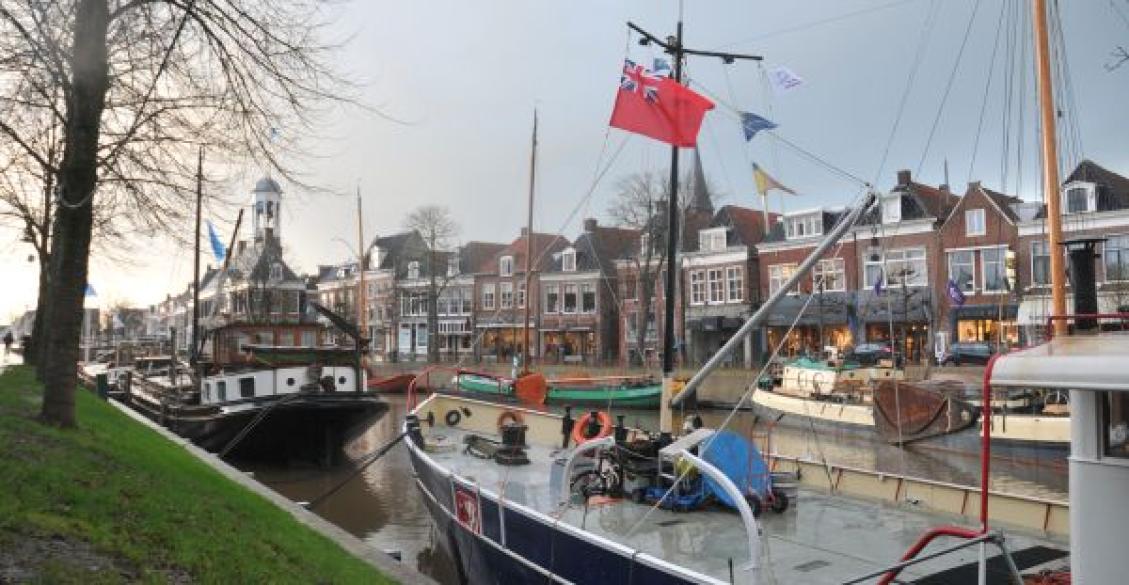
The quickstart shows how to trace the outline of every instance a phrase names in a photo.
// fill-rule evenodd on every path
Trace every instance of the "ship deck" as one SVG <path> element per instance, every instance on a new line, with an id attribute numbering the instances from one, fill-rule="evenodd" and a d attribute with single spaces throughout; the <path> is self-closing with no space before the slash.
<path id="1" fill-rule="evenodd" d="M 758 521 L 762 531 L 760 569 L 742 571 L 749 559 L 748 541 L 740 516 L 722 507 L 690 512 L 673 512 L 623 499 L 591 504 L 557 505 L 559 486 L 554 485 L 553 462 L 568 454 L 559 448 L 560 420 L 555 416 L 529 412 L 524 414 L 528 426 L 529 466 L 504 466 L 464 453 L 464 439 L 472 434 L 496 440 L 501 438 L 481 427 L 491 427 L 501 411 L 500 406 L 469 400 L 445 397 L 420 406 L 422 418 L 429 409 L 435 414 L 434 425 L 422 424 L 427 444 L 448 444 L 427 454 L 439 466 L 494 494 L 619 544 L 706 575 L 723 582 L 730 582 L 731 563 L 735 582 L 782 583 L 839 583 L 892 565 L 928 528 L 943 524 L 962 524 L 962 518 L 913 510 L 912 504 L 896 505 L 801 488 L 797 502 L 780 514 L 765 510 Z M 1061 549 L 1063 556 L 1049 563 L 1056 567 L 1064 564 L 1067 544 L 1040 534 L 1004 528 L 1009 549 L 1014 553 L 1034 547 L 1043 554 L 1028 555 L 1044 561 Z M 972 547 L 908 568 L 900 578 L 910 582 L 978 561 L 978 548 Z M 456 427 L 446 426 L 443 415 L 453 407 L 456 400 L 464 415 Z M 955 544 L 944 539 L 928 547 L 924 554 Z M 1020 569 L 1040 568 L 1021 559 Z M 994 556 L 999 550 L 989 546 L 988 555 Z"/>

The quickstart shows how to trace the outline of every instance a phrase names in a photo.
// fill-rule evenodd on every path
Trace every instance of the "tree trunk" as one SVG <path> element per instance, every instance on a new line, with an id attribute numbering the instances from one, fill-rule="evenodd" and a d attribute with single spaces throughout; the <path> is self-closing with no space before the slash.
<path id="1" fill-rule="evenodd" d="M 640 287 L 639 302 L 640 309 L 637 313 L 636 342 L 637 353 L 631 360 L 633 365 L 646 366 L 645 352 L 648 325 L 652 311 L 652 303 L 655 288 L 652 276 L 648 272 L 638 271 Z"/>
<path id="2" fill-rule="evenodd" d="M 27 363 L 35 367 L 37 377 L 40 381 L 44 380 L 44 361 L 41 357 L 44 353 L 45 344 L 44 339 L 47 328 L 46 319 L 49 303 L 49 285 L 50 255 L 43 252 L 38 252 L 40 273 L 38 280 L 37 303 L 33 326 L 33 334 L 31 347 L 25 348 L 24 358 Z"/>
<path id="3" fill-rule="evenodd" d="M 93 198 L 97 183 L 97 159 L 101 117 L 109 84 L 106 39 L 109 16 L 107 0 L 79 0 L 74 21 L 74 39 L 71 54 L 72 86 L 67 101 L 67 120 L 64 151 L 60 171 L 61 201 L 56 213 L 51 259 L 52 299 L 49 307 L 44 360 L 44 396 L 41 417 L 45 423 L 66 427 L 75 426 L 75 393 L 83 308 L 93 221 Z"/>

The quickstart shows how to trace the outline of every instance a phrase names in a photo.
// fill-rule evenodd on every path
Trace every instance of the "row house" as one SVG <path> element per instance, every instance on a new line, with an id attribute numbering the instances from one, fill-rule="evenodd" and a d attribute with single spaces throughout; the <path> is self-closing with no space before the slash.
<path id="1" fill-rule="evenodd" d="M 389 361 L 412 359 L 417 353 L 426 353 L 426 322 L 420 332 L 420 317 L 403 310 L 405 293 L 400 285 L 406 281 L 417 281 L 422 274 L 426 274 L 425 267 L 430 261 L 427 244 L 417 230 L 408 231 L 376 237 L 369 243 L 365 255 L 365 298 L 367 328 L 371 351 L 376 357 Z M 355 306 L 351 314 L 357 314 Z"/>
<path id="2" fill-rule="evenodd" d="M 609 363 L 618 356 L 620 303 L 615 262 L 638 244 L 639 231 L 630 229 L 600 226 L 595 218 L 584 220 L 584 231 L 572 244 L 553 256 L 550 268 L 537 276 L 543 296 L 539 325 L 541 354 L 545 363 Z"/>
<path id="3" fill-rule="evenodd" d="M 786 355 L 832 348 L 840 349 L 865 341 L 896 341 L 912 360 L 926 356 L 936 327 L 938 300 L 932 278 L 942 275 L 945 256 L 938 233 L 960 199 L 945 186 L 933 187 L 913 181 L 909 171 L 899 171 L 897 184 L 868 210 L 846 236 L 820 259 L 809 278 L 804 279 L 770 318 L 767 327 L 768 349 L 781 345 Z M 765 297 L 780 288 L 837 222 L 847 215 L 847 209 L 819 209 L 784 214 L 764 243 L 757 246 L 760 262 L 761 292 Z"/>
<path id="4" fill-rule="evenodd" d="M 1083 160 L 1065 180 L 1061 193 L 1062 228 L 1064 241 L 1083 238 L 1096 238 L 1102 240 L 1097 247 L 1099 258 L 1096 273 L 1098 284 L 1098 309 L 1100 313 L 1129 312 L 1129 179 L 1087 160 Z M 1050 255 L 1055 252 L 1049 249 L 1047 237 L 1046 206 L 1036 203 L 1019 207 L 1016 270 L 1018 274 L 1020 299 L 1017 320 L 1023 340 L 1027 342 L 1037 341 L 1045 335 L 1046 317 L 1051 314 L 1050 285 Z M 1067 283 L 1067 311 L 1073 313 L 1073 298 Z M 1066 255 L 1065 248 L 1057 253 Z"/>
<path id="5" fill-rule="evenodd" d="M 568 240 L 559 236 L 535 232 L 531 234 L 523 227 L 520 236 L 491 256 L 479 266 L 474 282 L 475 297 L 474 320 L 476 331 L 476 356 L 487 361 L 509 362 L 521 354 L 527 327 L 529 331 L 531 359 L 539 357 L 540 340 L 538 320 L 542 310 L 541 305 L 540 275 L 552 269 L 554 258 L 570 246 Z M 526 276 L 525 272 L 527 245 L 531 245 L 532 257 L 531 268 L 532 276 L 529 280 L 530 290 L 526 290 Z M 529 309 L 530 321 L 525 320 L 527 302 L 531 303 Z"/>
<path id="6" fill-rule="evenodd" d="M 717 211 L 709 225 L 698 231 L 697 249 L 682 255 L 682 283 L 686 287 L 685 332 L 687 343 L 687 359 L 694 363 L 702 363 L 719 350 L 750 316 L 761 300 L 759 269 L 755 246 L 765 239 L 766 227 L 770 228 L 779 216 L 728 204 Z M 758 332 L 745 341 L 742 353 L 731 355 L 730 364 L 751 367 L 755 355 L 763 351 L 764 342 Z"/>

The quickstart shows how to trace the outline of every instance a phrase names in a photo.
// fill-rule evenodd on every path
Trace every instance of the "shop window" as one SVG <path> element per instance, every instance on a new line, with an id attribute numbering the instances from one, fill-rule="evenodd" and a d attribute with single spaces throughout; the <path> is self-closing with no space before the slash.
<path id="1" fill-rule="evenodd" d="M 985 293 L 1001 292 L 1005 292 L 1007 288 L 1005 264 L 1005 256 L 1006 248 L 990 248 L 981 250 L 982 275 L 983 289 Z"/>
<path id="2" fill-rule="evenodd" d="M 691 304 L 697 305 L 704 304 L 706 299 L 705 278 L 704 271 L 700 270 L 690 271 Z"/>
<path id="3" fill-rule="evenodd" d="M 594 313 L 596 309 L 596 300 L 595 285 L 589 283 L 581 285 L 581 294 L 582 312 L 587 313 Z"/>
<path id="4" fill-rule="evenodd" d="M 569 284 L 564 286 L 564 313 L 569 314 L 576 313 L 578 304 L 578 287 L 574 284 Z"/>
<path id="5" fill-rule="evenodd" d="M 817 291 L 822 280 L 822 286 L 824 291 L 846 291 L 845 272 L 845 263 L 843 258 L 832 258 L 820 260 L 815 267 L 813 271 L 813 289 Z"/>
<path id="6" fill-rule="evenodd" d="M 724 285 L 721 269 L 709 269 L 707 272 L 707 280 L 709 295 L 709 301 L 712 303 L 719 303 L 724 302 Z"/>
<path id="7" fill-rule="evenodd" d="M 726 284 L 728 301 L 733 302 L 739 302 L 743 300 L 744 283 L 743 280 L 743 271 L 742 267 L 736 266 L 726 267 Z"/>
<path id="8" fill-rule="evenodd" d="M 1106 281 L 1113 282 L 1129 281 L 1129 235 L 1109 236 L 1105 244 L 1104 257 Z"/>
<path id="9" fill-rule="evenodd" d="M 560 312 L 560 301 L 558 284 L 548 284 L 546 287 L 546 294 L 545 313 L 556 313 Z"/>
<path id="10" fill-rule="evenodd" d="M 769 281 L 769 293 L 772 294 L 781 289 L 794 273 L 798 265 L 794 264 L 785 264 L 771 265 L 768 267 Z M 794 294 L 797 292 L 793 290 L 789 294 Z"/>
<path id="11" fill-rule="evenodd" d="M 975 265 L 975 252 L 972 250 L 961 250 L 948 253 L 949 267 L 949 278 L 958 286 L 961 291 L 969 293 L 975 292 L 975 279 L 974 275 Z"/>
<path id="12" fill-rule="evenodd" d="M 966 236 L 982 236 L 986 234 L 985 209 L 972 209 L 965 212 L 966 228 Z"/>
<path id="13" fill-rule="evenodd" d="M 1099 396 L 1099 406 L 1102 412 L 1104 434 L 1103 441 L 1103 452 L 1106 457 L 1129 458 L 1129 395 L 1123 392 L 1101 392 Z"/>
<path id="14" fill-rule="evenodd" d="M 502 282 L 500 285 L 500 305 L 502 309 L 509 309 L 513 307 L 513 283 L 509 282 Z"/>

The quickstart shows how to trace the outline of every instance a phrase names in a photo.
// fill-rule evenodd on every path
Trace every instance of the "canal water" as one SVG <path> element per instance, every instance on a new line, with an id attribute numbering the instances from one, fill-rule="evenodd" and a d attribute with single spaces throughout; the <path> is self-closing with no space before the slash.
<path id="1" fill-rule="evenodd" d="M 400 444 L 316 507 L 315 512 L 380 550 L 398 553 L 405 564 L 444 583 L 458 583 L 453 565 L 436 541 L 429 517 L 415 486 L 406 449 Z M 973 486 L 979 482 L 979 459 L 974 456 L 916 446 L 901 448 L 845 434 L 814 433 L 809 429 L 779 426 L 771 434 L 773 452 L 834 464 Z M 1066 460 L 993 458 L 992 490 L 1058 500 L 1067 500 Z M 260 481 L 295 501 L 310 501 L 329 491 L 355 471 L 354 464 L 346 463 L 330 470 L 308 467 L 246 467 Z M 398 434 L 405 412 L 405 398 L 389 395 L 390 410 L 349 446 L 347 453 L 354 461 L 386 444 Z M 657 411 L 626 411 L 626 424 L 643 428 L 657 428 Z M 754 426 L 752 413 L 737 413 L 729 427 L 737 432 L 750 433 Z M 728 412 L 710 411 L 702 414 L 707 426 L 720 425 Z"/>

